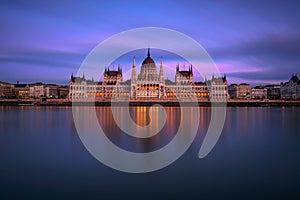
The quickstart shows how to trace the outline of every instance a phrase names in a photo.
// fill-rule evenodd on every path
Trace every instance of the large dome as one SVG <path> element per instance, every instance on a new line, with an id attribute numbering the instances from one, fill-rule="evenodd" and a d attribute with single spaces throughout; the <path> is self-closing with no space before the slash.
<path id="1" fill-rule="evenodd" d="M 147 56 L 143 62 L 141 68 L 140 74 L 138 76 L 138 80 L 143 81 L 153 82 L 154 81 L 158 81 L 158 75 L 156 67 L 154 60 L 150 57 L 150 50 L 148 47 L 148 52 Z"/>
<path id="2" fill-rule="evenodd" d="M 147 56 L 143 62 L 142 65 L 147 64 L 155 64 L 154 60 L 150 57 L 150 50 L 148 47 L 148 51 Z"/>

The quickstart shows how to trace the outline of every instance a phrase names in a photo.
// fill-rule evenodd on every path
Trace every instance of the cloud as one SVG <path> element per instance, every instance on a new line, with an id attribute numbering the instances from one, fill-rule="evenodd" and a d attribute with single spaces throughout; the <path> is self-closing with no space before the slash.
<path id="1" fill-rule="evenodd" d="M 1 25 L 0 40 L 0 80 L 15 80 L 14 77 L 27 76 L 34 81 L 37 76 L 46 80 L 57 79 L 64 80 L 63 76 L 67 76 L 71 73 L 76 72 L 85 56 L 100 42 L 114 34 L 133 28 L 148 26 L 154 26 L 170 28 L 184 33 L 195 39 L 204 46 L 220 68 L 221 73 L 227 73 L 228 77 L 232 76 L 236 80 L 257 81 L 261 78 L 268 81 L 287 80 L 292 73 L 299 73 L 300 53 L 300 28 L 299 1 L 285 1 L 279 2 L 254 0 L 249 3 L 233 0 L 219 3 L 210 2 L 190 1 L 183 4 L 176 1 L 167 1 L 163 3 L 133 1 L 129 2 L 94 2 L 84 3 L 79 1 L 71 2 L 66 1 L 60 2 L 38 2 L 31 3 L 8 1 L 2 4 L 0 8 Z M 130 69 L 132 62 L 132 57 L 121 59 L 119 64 Z M 153 52 L 154 59 L 159 62 L 160 56 L 159 52 Z M 136 55 L 139 61 L 144 59 L 145 53 Z M 123 45 L 130 45 L 129 41 L 124 41 Z"/>
<path id="2" fill-rule="evenodd" d="M 33 66 L 48 67 L 50 66 L 54 68 L 72 68 L 77 67 L 73 65 L 77 62 L 77 65 L 81 62 L 84 57 L 84 55 L 77 53 L 71 52 L 50 50 L 40 49 L 26 49 L 22 50 L 19 50 L 14 52 L 2 53 L 0 56 L 0 66 L 2 66 L 8 64 L 21 64 L 24 66 Z"/>
<path id="3" fill-rule="evenodd" d="M 211 49 L 210 52 L 215 58 L 219 60 L 228 59 L 237 59 L 249 57 L 254 57 L 268 59 L 281 60 L 283 59 L 300 61 L 299 53 L 300 55 L 300 30 L 298 34 L 291 34 L 279 35 L 275 33 L 268 33 L 261 35 L 256 38 L 249 38 L 248 39 L 246 35 L 244 40 L 240 40 L 235 44 L 228 45 L 222 48 L 215 49 Z"/>
<path id="4" fill-rule="evenodd" d="M 247 38 L 234 44 L 226 46 L 222 48 L 214 49 L 209 51 L 211 55 L 223 72 L 228 74 L 228 77 L 243 79 L 245 81 L 256 81 L 260 80 L 271 81 L 281 81 L 289 78 L 290 74 L 299 72 L 300 56 L 300 41 L 299 34 L 293 33 L 280 34 L 276 33 L 265 33 L 267 34 L 260 35 L 254 38 Z"/>

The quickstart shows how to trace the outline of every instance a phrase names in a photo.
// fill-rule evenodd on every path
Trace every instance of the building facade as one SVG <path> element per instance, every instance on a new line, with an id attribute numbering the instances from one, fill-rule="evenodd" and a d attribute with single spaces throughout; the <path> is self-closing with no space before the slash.
<path id="1" fill-rule="evenodd" d="M 229 97 L 228 89 L 228 85 L 226 77 L 226 75 L 223 77 L 214 77 L 214 75 L 213 75 L 211 80 L 206 81 L 207 84 L 209 88 L 210 94 L 210 99 L 214 101 L 223 101 L 228 99 Z"/>
<path id="2" fill-rule="evenodd" d="M 45 96 L 48 98 L 58 98 L 59 96 L 59 86 L 55 84 L 47 84 L 45 87 Z"/>
<path id="3" fill-rule="evenodd" d="M 30 98 L 30 86 L 27 84 L 18 84 L 20 83 L 14 85 L 15 98 L 16 97 L 18 99 L 26 99 Z"/>
<path id="4" fill-rule="evenodd" d="M 153 99 L 160 99 L 165 97 L 165 84 L 163 66 L 162 61 L 161 59 L 159 73 L 157 72 L 157 68 L 155 63 L 153 59 L 151 58 L 150 53 L 150 49 L 148 49 L 147 57 L 146 57 L 142 63 L 141 70 L 140 68 L 140 72 L 137 76 L 136 61 L 134 57 L 134 60 L 132 69 L 131 82 L 131 91 L 130 98 L 135 99 L 146 99 L 144 98 Z"/>
<path id="5" fill-rule="evenodd" d="M 39 82 L 35 83 L 30 85 L 30 98 L 36 98 L 45 97 L 45 93 L 46 93 L 45 89 L 45 85 L 43 83 Z"/>
<path id="6" fill-rule="evenodd" d="M 15 96 L 14 93 L 14 85 L 9 83 L 1 82 L 0 80 L 0 98 L 13 98 Z"/>
<path id="7" fill-rule="evenodd" d="M 250 85 L 245 83 L 240 83 L 242 84 L 232 84 L 228 87 L 228 91 L 231 98 L 234 99 L 247 99 L 251 98 L 251 89 Z"/>
<path id="8" fill-rule="evenodd" d="M 139 74 L 137 70 L 136 60 L 134 56 L 132 68 L 131 79 L 123 82 L 122 68 L 118 66 L 118 70 L 110 70 L 109 68 L 105 68 L 103 78 L 103 82 L 96 82 L 93 80 L 87 80 L 84 76 L 78 77 L 71 76 L 69 94 L 69 98 L 73 100 L 82 100 L 95 99 L 96 101 L 100 101 L 112 98 L 122 100 L 122 99 L 141 100 L 153 100 L 179 98 L 184 99 L 190 99 L 195 97 L 199 99 L 204 98 L 206 99 L 211 98 L 221 101 L 225 101 L 229 97 L 226 76 L 220 78 L 216 78 L 213 76 L 211 80 L 204 82 L 194 82 L 193 66 L 189 65 L 188 70 L 180 70 L 179 64 L 176 68 L 175 81 L 165 80 L 163 62 L 161 58 L 158 71 L 156 65 L 150 54 L 150 49 L 148 49 L 147 56 L 142 63 Z"/>
<path id="9" fill-rule="evenodd" d="M 257 86 L 251 89 L 251 98 L 254 99 L 266 99 L 267 97 L 267 88 L 266 88 L 263 86 Z"/>
<path id="10" fill-rule="evenodd" d="M 61 98 L 59 99 L 67 98 L 68 96 L 69 91 L 68 86 L 62 86 L 54 84 L 48 84 L 46 85 L 45 86 L 45 97 L 48 98 L 56 99 Z"/>
<path id="11" fill-rule="evenodd" d="M 274 100 L 279 99 L 281 99 L 281 86 L 279 85 L 266 85 L 265 87 L 267 90 L 267 98 L 270 99 Z"/>
<path id="12" fill-rule="evenodd" d="M 282 99 L 293 100 L 299 100 L 300 98 L 300 81 L 297 75 L 298 74 L 293 74 L 289 81 L 284 83 L 282 81 L 281 86 L 281 97 Z"/>

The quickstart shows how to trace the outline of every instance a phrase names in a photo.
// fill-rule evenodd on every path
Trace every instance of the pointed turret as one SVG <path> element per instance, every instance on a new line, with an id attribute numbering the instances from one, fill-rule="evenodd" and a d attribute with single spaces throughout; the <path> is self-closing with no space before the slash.
<path id="1" fill-rule="evenodd" d="M 75 78 L 72 72 L 71 77 L 70 81 L 72 82 L 75 82 Z"/>
<path id="2" fill-rule="evenodd" d="M 134 67 L 136 67 L 136 59 L 134 55 L 133 66 Z"/>
<path id="3" fill-rule="evenodd" d="M 147 57 L 150 57 L 150 48 L 148 48 Z"/>
<path id="4" fill-rule="evenodd" d="M 163 83 L 164 81 L 164 74 L 163 65 L 162 58 L 161 56 L 160 66 L 160 70 L 159 74 L 160 82 Z"/>
<path id="5" fill-rule="evenodd" d="M 132 75 L 131 80 L 133 84 L 135 84 L 137 79 L 136 72 L 136 59 L 134 55 L 134 57 L 132 69 Z"/>
<path id="6" fill-rule="evenodd" d="M 161 57 L 160 64 L 159 79 L 160 85 L 159 94 L 159 98 L 164 97 L 165 97 L 164 84 L 165 86 L 164 73 L 163 66 L 162 55 Z"/>

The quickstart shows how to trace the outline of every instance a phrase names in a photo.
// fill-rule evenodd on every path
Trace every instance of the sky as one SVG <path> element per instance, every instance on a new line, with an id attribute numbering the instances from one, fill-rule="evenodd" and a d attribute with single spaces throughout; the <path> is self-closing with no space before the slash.
<path id="1" fill-rule="evenodd" d="M 229 83 L 237 83 L 246 82 L 253 85 L 278 84 L 282 81 L 286 81 L 295 73 L 300 73 L 300 1 L 272 1 L 264 0 L 242 1 L 167 1 L 75 1 L 12 1 L 1 1 L 0 12 L 0 81 L 15 83 L 19 81 L 23 83 L 28 83 L 40 81 L 47 83 L 68 84 L 71 74 L 76 73 L 84 59 L 97 45 L 113 35 L 133 28 L 150 27 L 159 27 L 171 29 L 183 33 L 197 41 L 211 56 L 221 73 L 227 75 Z M 130 54 L 127 62 L 121 63 L 123 67 L 123 72 L 129 70 L 132 64 L 132 55 Z M 151 55 L 158 64 L 160 55 L 156 55 L 154 50 Z M 172 63 L 172 57 L 164 56 L 165 61 Z M 143 57 L 139 56 L 138 64 L 142 63 Z M 139 55 L 146 55 L 146 50 L 142 50 Z M 189 65 L 183 61 L 182 65 Z"/>

